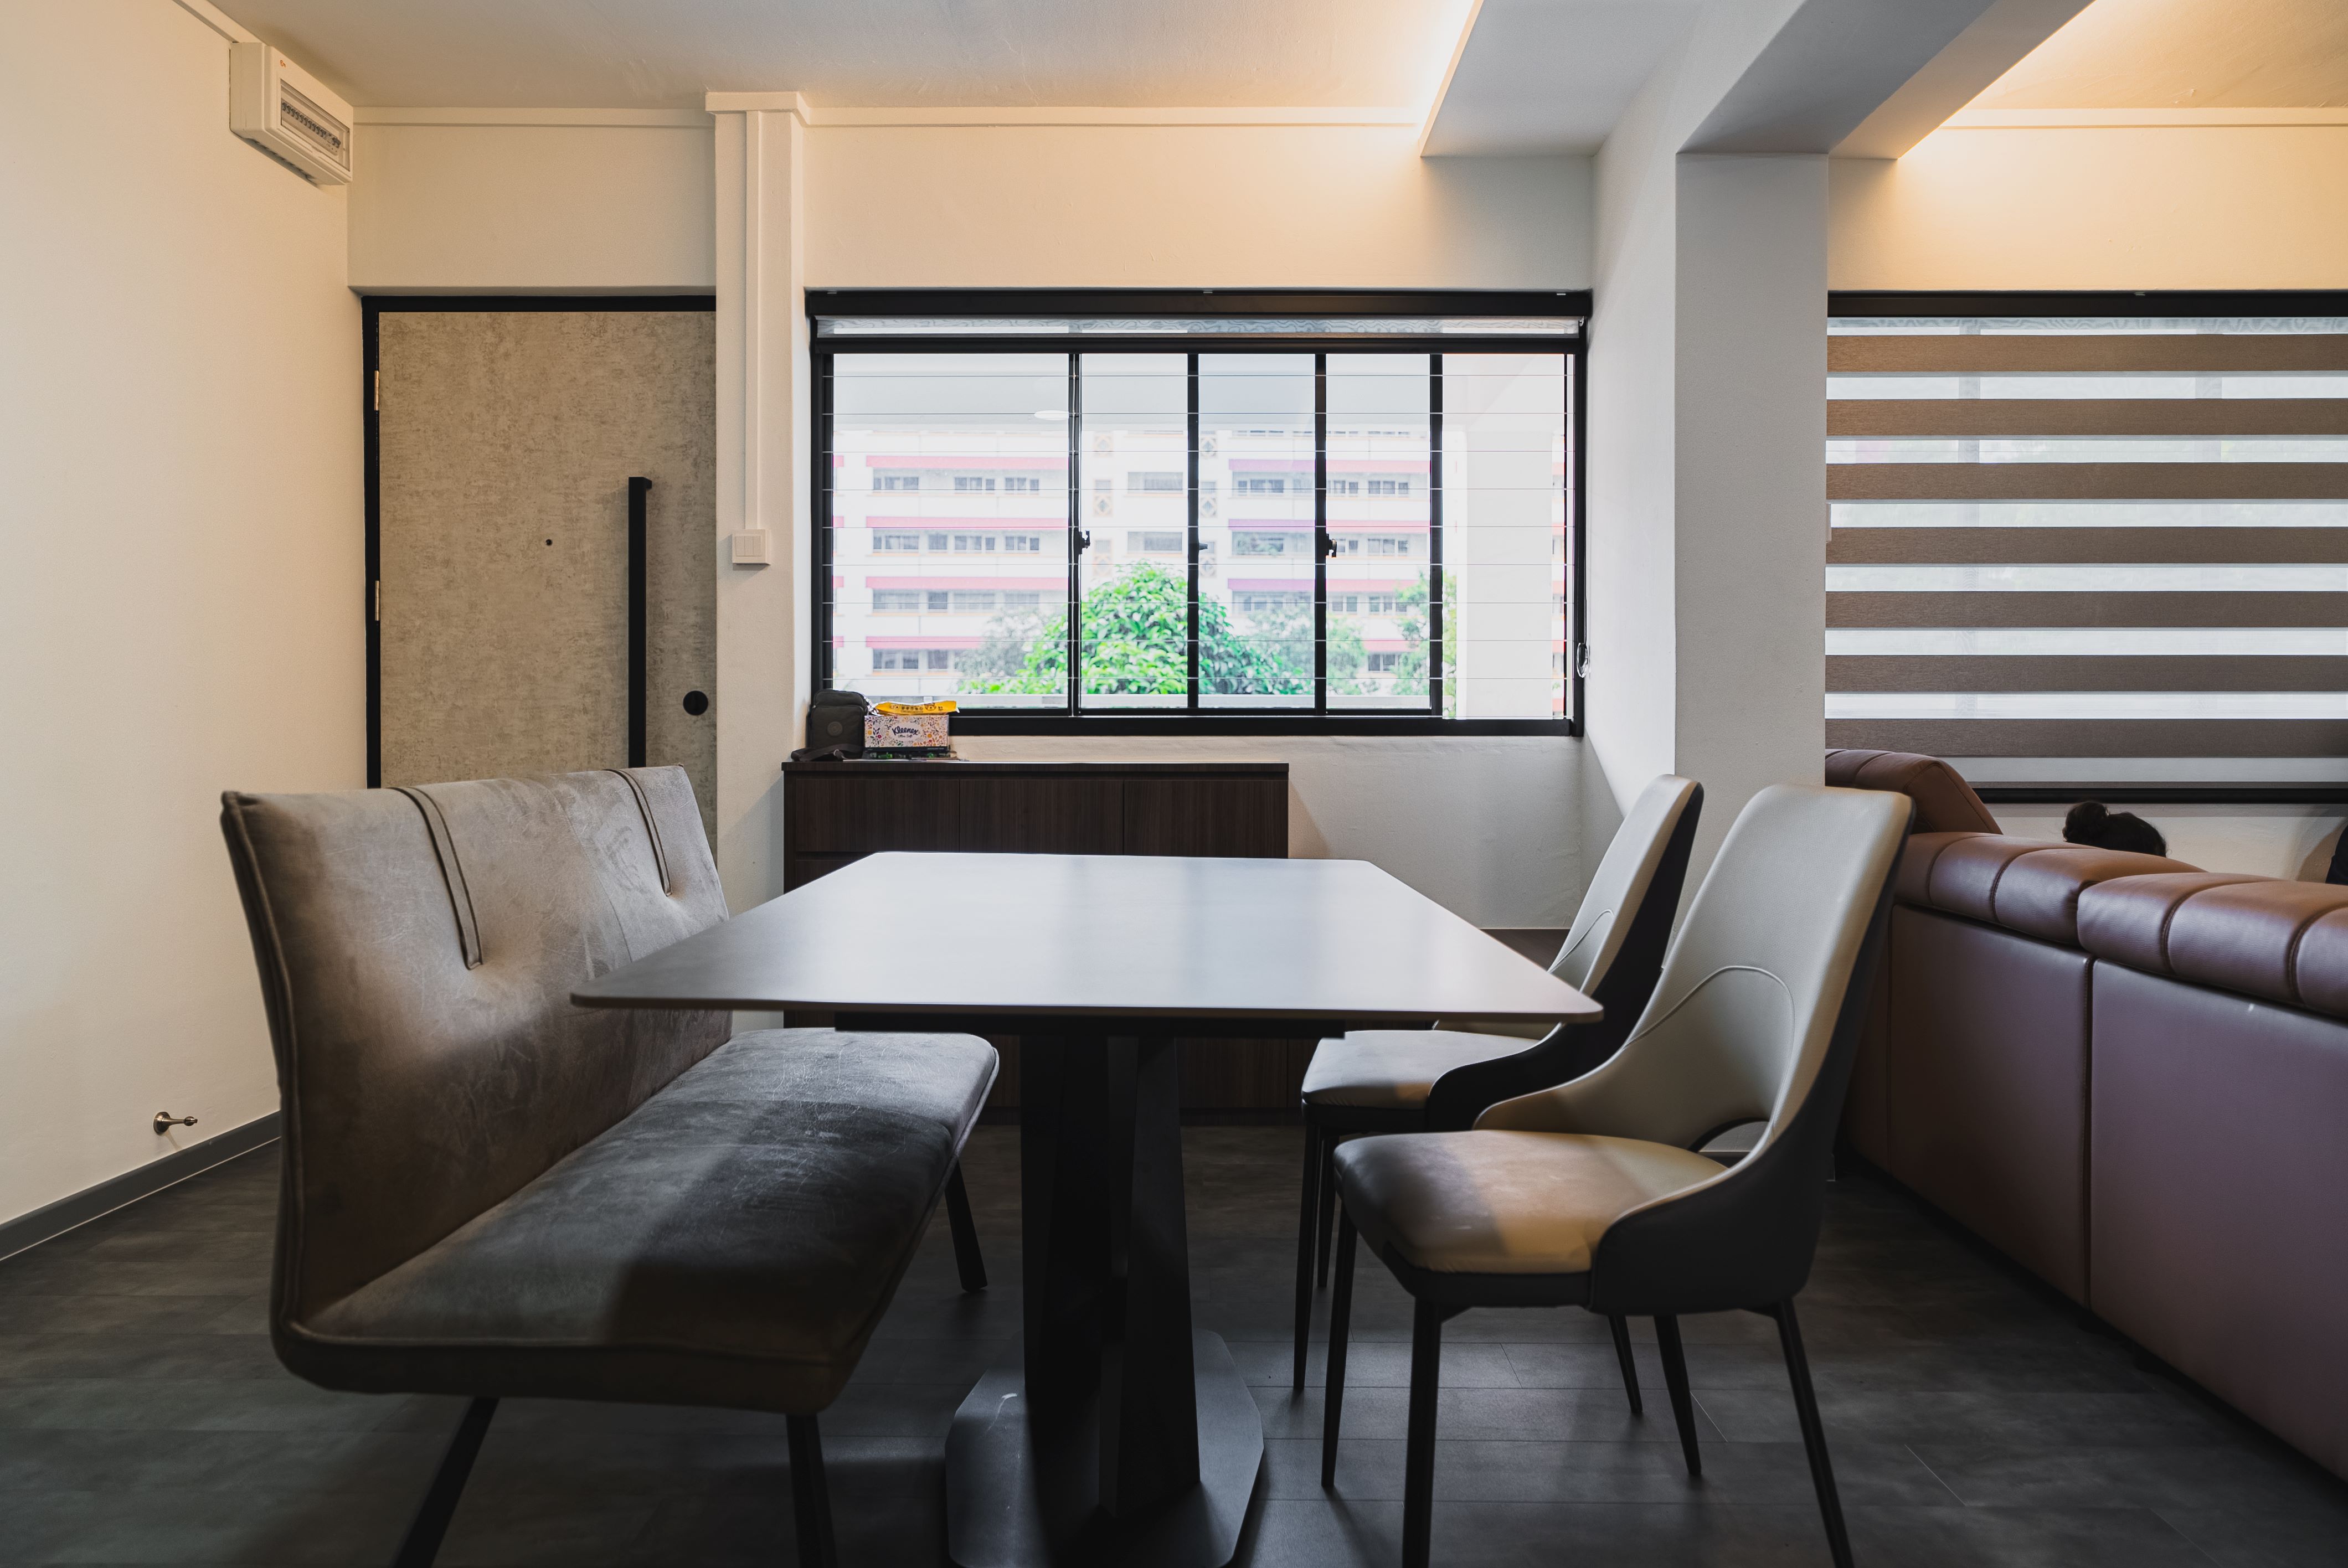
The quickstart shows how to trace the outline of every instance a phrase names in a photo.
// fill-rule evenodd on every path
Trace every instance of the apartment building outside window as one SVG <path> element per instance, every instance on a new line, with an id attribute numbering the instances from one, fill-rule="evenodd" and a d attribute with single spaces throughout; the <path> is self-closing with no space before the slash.
<path id="1" fill-rule="evenodd" d="M 1362 728 L 1572 729 L 1579 508 L 1577 427 L 1581 299 L 1451 297 L 1404 313 L 1391 295 L 1375 313 L 1184 295 L 1180 315 L 1103 302 L 1098 313 L 1056 313 L 1003 295 L 921 301 L 963 307 L 913 316 L 903 296 L 815 296 L 818 379 L 819 680 L 876 698 L 956 698 L 965 730 L 1078 727 Z"/>

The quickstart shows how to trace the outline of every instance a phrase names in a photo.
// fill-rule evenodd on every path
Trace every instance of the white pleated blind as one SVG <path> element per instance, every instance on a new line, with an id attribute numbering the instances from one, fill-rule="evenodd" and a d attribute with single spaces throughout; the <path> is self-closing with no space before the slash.
<path id="1" fill-rule="evenodd" d="M 2123 759 L 2203 759 L 2191 772 L 2213 780 L 2255 774 L 2247 759 L 2348 757 L 2348 318 L 1836 317 L 1829 342 L 1827 743 L 1966 758 L 2066 759 L 2058 771 L 2132 776 Z"/>

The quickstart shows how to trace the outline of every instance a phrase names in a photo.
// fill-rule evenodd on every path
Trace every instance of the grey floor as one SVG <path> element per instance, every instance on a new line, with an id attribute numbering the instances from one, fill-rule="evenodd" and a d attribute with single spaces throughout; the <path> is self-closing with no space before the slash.
<path id="1" fill-rule="evenodd" d="M 2291 1565 L 2348 1563 L 2348 1489 L 2161 1369 L 1886 1185 L 1851 1175 L 1837 1186 L 1816 1276 L 1801 1302 L 1827 1424 L 1861 1564 Z M 279 1370 L 263 1331 L 274 1150 L 250 1156 L 0 1265 L 0 1563 L 386 1563 L 458 1413 L 453 1400 L 329 1395 Z M 1694 1482 L 1682 1470 L 1649 1337 L 1642 1339 L 1649 1415 L 1630 1417 L 1601 1323 L 1576 1311 L 1470 1313 L 1451 1325 L 1440 1419 L 1435 1558 L 1439 1565 L 1823 1564 L 1827 1558 L 1770 1325 L 1742 1316 L 1686 1320 L 1707 1471 Z M 1196 1302 L 1201 1325 L 1223 1332 L 1256 1387 L 1269 1454 L 1239 1561 L 1298 1568 L 1397 1563 L 1407 1301 L 1373 1262 L 1362 1274 L 1345 1447 L 1334 1495 L 1316 1485 L 1320 1387 L 1289 1393 L 1285 1341 L 1300 1134 L 1292 1128 L 1210 1128 L 1187 1134 Z M 448 1564 L 790 1563 L 782 1421 L 729 1413 L 511 1401 L 501 1409 L 440 1561 Z M 942 1544 L 940 1455 L 949 1414 L 980 1370 L 1017 1354 L 1015 1142 L 1008 1129 L 982 1129 L 966 1161 L 996 1286 L 979 1298 L 959 1296 L 942 1221 L 933 1228 L 857 1379 L 824 1420 L 845 1563 L 878 1565 L 936 1562 Z"/>

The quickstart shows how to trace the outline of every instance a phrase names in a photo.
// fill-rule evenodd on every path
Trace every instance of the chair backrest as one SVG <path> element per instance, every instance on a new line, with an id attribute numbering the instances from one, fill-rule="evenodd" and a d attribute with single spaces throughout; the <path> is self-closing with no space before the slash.
<path id="1" fill-rule="evenodd" d="M 284 1164 L 272 1316 L 279 1322 L 305 1317 L 422 1251 L 610 1127 L 729 1037 L 727 1013 L 579 1009 L 568 1000 L 572 988 L 726 918 L 726 907 L 689 782 L 682 769 L 655 767 L 326 794 L 223 796 L 222 825 L 254 945 L 281 1083 Z"/>
<path id="2" fill-rule="evenodd" d="M 1760 791 L 1741 812 L 1696 895 L 1646 1009 L 1624 1047 L 1605 1064 L 1568 1084 L 1493 1106 L 1477 1125 L 1575 1131 L 1693 1147 L 1726 1127 L 1760 1120 L 1766 1128 L 1750 1153 L 1718 1177 L 1632 1213 L 1601 1237 L 1598 1267 L 1612 1260 L 1621 1276 L 1608 1295 L 1618 1309 L 1632 1279 L 1708 1248 L 1723 1309 L 1783 1298 L 1807 1276 L 1832 1138 L 1898 856 L 1912 810 L 1906 797 L 1883 792 L 1778 786 Z M 1678 1211 L 1663 1223 L 1640 1223 L 1665 1209 Z M 1699 1202 L 1716 1189 L 1729 1197 L 1718 1203 Z"/>
<path id="3" fill-rule="evenodd" d="M 1662 909 L 1663 936 L 1668 939 L 1703 791 L 1694 781 L 1674 775 L 1660 775 L 1647 784 L 1620 825 L 1585 892 L 1565 940 L 1549 971 L 1585 993 L 1595 991 L 1624 952 L 1638 916 L 1647 905 L 1678 838 L 1678 876 L 1670 878 L 1668 907 Z"/>

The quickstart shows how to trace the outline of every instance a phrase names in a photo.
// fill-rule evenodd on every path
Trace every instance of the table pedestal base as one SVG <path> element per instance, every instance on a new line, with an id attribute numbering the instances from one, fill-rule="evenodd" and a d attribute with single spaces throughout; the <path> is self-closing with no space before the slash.
<path id="1" fill-rule="evenodd" d="M 1192 1338 L 1200 1478 L 1196 1486 L 1134 1517 L 1113 1516 L 1097 1506 L 1097 1486 L 1086 1483 L 1096 1463 L 1093 1433 L 1074 1433 L 1058 1453 L 1039 1452 L 1019 1368 L 1000 1368 L 983 1377 L 958 1409 L 951 1427 L 945 1455 L 949 1556 L 963 1568 L 1024 1568 L 1045 1564 L 1115 1563 L 1124 1568 L 1220 1568 L 1231 1560 L 1264 1450 L 1259 1411 L 1220 1336 L 1200 1331 Z"/>

